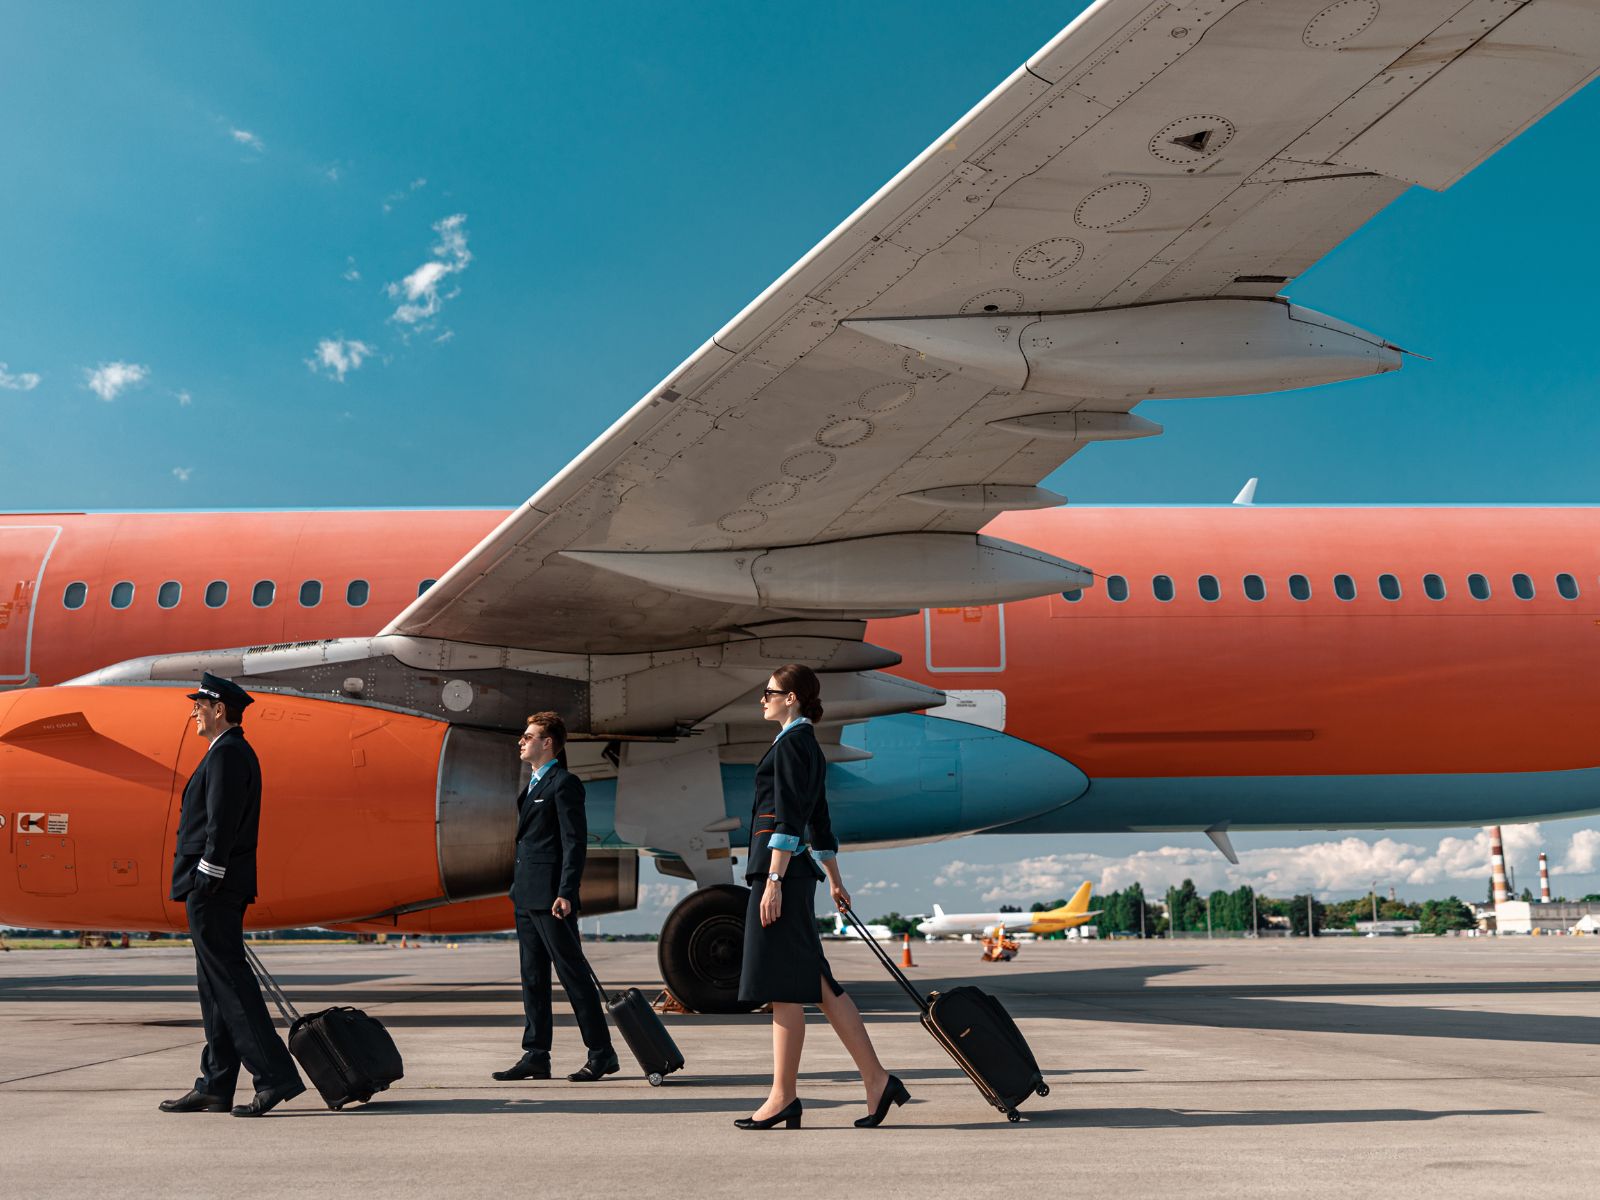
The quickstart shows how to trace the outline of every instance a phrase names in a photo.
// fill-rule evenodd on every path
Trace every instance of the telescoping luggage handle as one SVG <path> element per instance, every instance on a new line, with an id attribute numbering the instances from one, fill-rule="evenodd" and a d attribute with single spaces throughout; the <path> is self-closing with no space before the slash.
<path id="1" fill-rule="evenodd" d="M 880 946 L 863 921 L 854 913 L 853 908 L 846 907 L 843 911 L 845 917 L 870 947 L 879 960 L 916 1004 L 923 1013 L 930 1012 L 929 1005 L 884 949 Z"/>
<path id="2" fill-rule="evenodd" d="M 276 980 L 265 967 L 252 947 L 247 942 L 244 947 L 247 958 L 263 989 L 272 1000 L 282 1015 L 286 1023 L 291 1027 L 299 1020 L 301 1015 Z"/>

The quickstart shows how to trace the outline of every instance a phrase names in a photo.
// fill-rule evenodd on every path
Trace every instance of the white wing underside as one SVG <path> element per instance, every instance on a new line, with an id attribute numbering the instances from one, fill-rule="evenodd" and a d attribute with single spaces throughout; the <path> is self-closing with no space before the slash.
<path id="1" fill-rule="evenodd" d="M 1049 315 L 1132 309 L 1171 301 L 1268 300 L 1412 183 L 1442 190 L 1587 81 L 1600 61 L 1600 11 L 1585 0 L 1338 0 L 1207 0 L 1197 3 L 1102 0 L 1044 48 L 686 361 L 391 624 L 386 632 L 491 645 L 596 653 L 656 650 L 725 640 L 731 630 L 800 613 L 653 586 L 563 553 L 763 550 L 912 532 L 975 533 L 1001 509 L 1029 503 L 1030 490 L 1093 437 L 1031 436 L 1029 414 L 1081 412 L 1086 427 L 1138 403 L 1138 387 L 1031 390 L 1027 371 L 1014 379 L 896 344 L 897 332 L 861 322 L 967 316 L 1004 341 Z"/>

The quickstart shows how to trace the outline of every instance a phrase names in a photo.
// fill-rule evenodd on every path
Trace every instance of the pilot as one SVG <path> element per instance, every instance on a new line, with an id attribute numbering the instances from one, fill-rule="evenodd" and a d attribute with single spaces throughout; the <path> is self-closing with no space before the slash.
<path id="1" fill-rule="evenodd" d="M 180 814 L 170 898 L 184 901 L 197 965 L 198 988 L 206 1042 L 201 1058 L 201 1074 L 188 1094 L 159 1104 L 163 1112 L 230 1112 L 237 1117 L 258 1117 L 305 1090 L 291 1055 L 275 1029 L 244 951 L 243 915 L 256 896 L 256 857 L 262 784 L 257 757 L 242 733 L 242 715 L 253 698 L 232 681 L 205 673 L 197 691 L 189 694 L 196 733 L 211 742 L 185 789 Z M 248 1104 L 231 1105 L 242 1060 L 252 1073 L 256 1094 Z"/>
<path id="2" fill-rule="evenodd" d="M 579 890 L 586 857 L 587 833 L 584 785 L 565 765 L 563 753 L 567 730 L 559 714 L 547 711 L 531 715 L 519 743 L 521 759 L 533 768 L 528 785 L 518 796 L 516 856 L 511 892 L 520 951 L 521 986 L 525 1017 L 522 1058 L 509 1069 L 492 1073 L 497 1081 L 551 1078 L 552 1015 L 551 964 L 571 1004 L 588 1053 L 584 1066 L 566 1077 L 571 1082 L 592 1082 L 620 1070 L 595 980 L 583 953 L 577 925 Z"/>

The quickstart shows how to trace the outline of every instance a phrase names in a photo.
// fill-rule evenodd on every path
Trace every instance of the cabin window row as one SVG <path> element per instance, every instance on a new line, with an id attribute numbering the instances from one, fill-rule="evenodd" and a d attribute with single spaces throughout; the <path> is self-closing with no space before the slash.
<path id="1" fill-rule="evenodd" d="M 1223 591 L 1222 581 L 1215 574 L 1202 574 L 1196 578 L 1196 592 L 1203 601 L 1220 601 Z M 1400 601 L 1404 590 L 1400 578 L 1390 572 L 1377 576 L 1377 594 L 1386 601 Z M 1172 602 L 1178 590 L 1172 575 L 1158 574 L 1151 578 L 1151 594 L 1160 603 Z M 1120 603 L 1129 600 L 1131 590 L 1127 576 L 1114 574 L 1105 577 L 1105 593 L 1112 602 Z M 1441 601 L 1447 598 L 1448 589 L 1444 576 L 1429 572 L 1421 578 L 1422 593 L 1430 600 Z M 1493 585 L 1484 573 L 1471 573 L 1466 578 L 1467 591 L 1473 599 L 1484 601 L 1493 598 Z M 1267 584 L 1260 574 L 1245 574 L 1240 581 L 1244 597 L 1254 603 L 1267 598 Z M 1294 601 L 1309 601 L 1313 594 L 1313 584 L 1305 574 L 1291 574 L 1286 581 L 1288 594 Z M 1333 594 L 1341 601 L 1354 601 L 1359 593 L 1354 576 L 1341 573 L 1333 576 L 1331 582 Z M 1515 573 L 1510 578 L 1511 591 L 1520 600 L 1533 600 L 1539 589 L 1528 573 Z M 1554 578 L 1555 591 L 1562 599 L 1575 600 L 1581 595 L 1577 578 L 1569 573 L 1558 573 Z M 1072 602 L 1080 601 L 1084 592 L 1063 592 L 1063 599 Z"/>
<path id="2" fill-rule="evenodd" d="M 321 580 L 306 580 L 298 588 L 298 602 L 302 608 L 316 608 L 322 603 L 325 589 Z M 277 599 L 277 583 L 271 580 L 260 580 L 250 590 L 250 603 L 257 608 L 271 607 Z M 230 588 L 227 581 L 217 580 L 206 584 L 202 597 L 207 608 L 222 608 L 229 600 Z M 157 606 L 167 610 L 177 607 L 183 595 L 183 585 L 177 581 L 166 581 L 159 586 L 156 593 Z M 69 610 L 82 609 L 88 601 L 89 589 L 85 582 L 77 581 L 68 584 L 63 593 L 62 606 Z M 135 598 L 135 583 L 121 580 L 110 588 L 110 607 L 120 610 L 130 608 Z M 350 608 L 364 607 L 371 597 L 369 581 L 358 579 L 349 582 L 345 589 L 345 602 Z M 417 594 L 421 597 L 435 582 L 434 578 L 420 581 Z"/>

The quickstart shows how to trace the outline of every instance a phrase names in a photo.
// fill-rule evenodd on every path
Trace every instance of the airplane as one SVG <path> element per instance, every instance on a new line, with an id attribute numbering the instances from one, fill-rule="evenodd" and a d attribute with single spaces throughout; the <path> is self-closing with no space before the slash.
<path id="1" fill-rule="evenodd" d="M 835 913 L 832 937 L 861 939 L 862 935 L 855 927 L 846 922 L 842 914 Z M 869 936 L 881 942 L 894 940 L 895 935 L 888 925 L 872 923 L 867 923 L 865 927 Z"/>
<path id="2" fill-rule="evenodd" d="M 657 960 L 668 987 L 690 1009 L 735 1012 L 745 890 L 737 884 L 754 766 L 770 741 L 755 700 L 774 666 L 798 660 L 825 672 L 823 740 L 835 831 L 852 848 L 991 834 L 1202 831 L 1231 857 L 1229 831 L 1464 824 L 1575 815 L 1600 810 L 1596 621 L 1600 619 L 1600 511 L 1590 508 L 1084 508 L 1039 485 L 1081 449 L 1160 433 L 1132 410 L 1144 399 L 1283 391 L 1394 371 L 1405 355 L 1386 339 L 1291 303 L 1286 286 L 1412 184 L 1442 191 L 1593 77 L 1600 55 L 1594 7 L 1565 0 L 1463 7 L 1460 0 L 1161 3 L 1099 0 L 1019 69 L 515 510 L 24 514 L 0 525 L 0 923 L 61 928 L 183 930 L 184 912 L 165 898 L 181 784 L 201 755 L 182 696 L 203 669 L 237 679 L 259 699 L 245 724 L 268 781 L 253 929 L 306 925 L 407 932 L 506 929 L 519 732 L 528 713 L 555 707 L 568 716 L 571 764 L 587 781 L 592 850 L 583 888 L 587 916 L 635 906 L 640 856 L 695 886 L 663 923 Z"/>
<path id="3" fill-rule="evenodd" d="M 1084 925 L 1102 910 L 1088 910 L 1092 887 L 1091 882 L 1085 881 L 1065 905 L 1045 912 L 1008 912 L 961 914 L 946 914 L 938 903 L 934 904 L 932 916 L 918 924 L 917 930 L 928 938 L 988 935 L 996 931 L 1004 933 L 1021 933 L 1044 936 Z"/>

